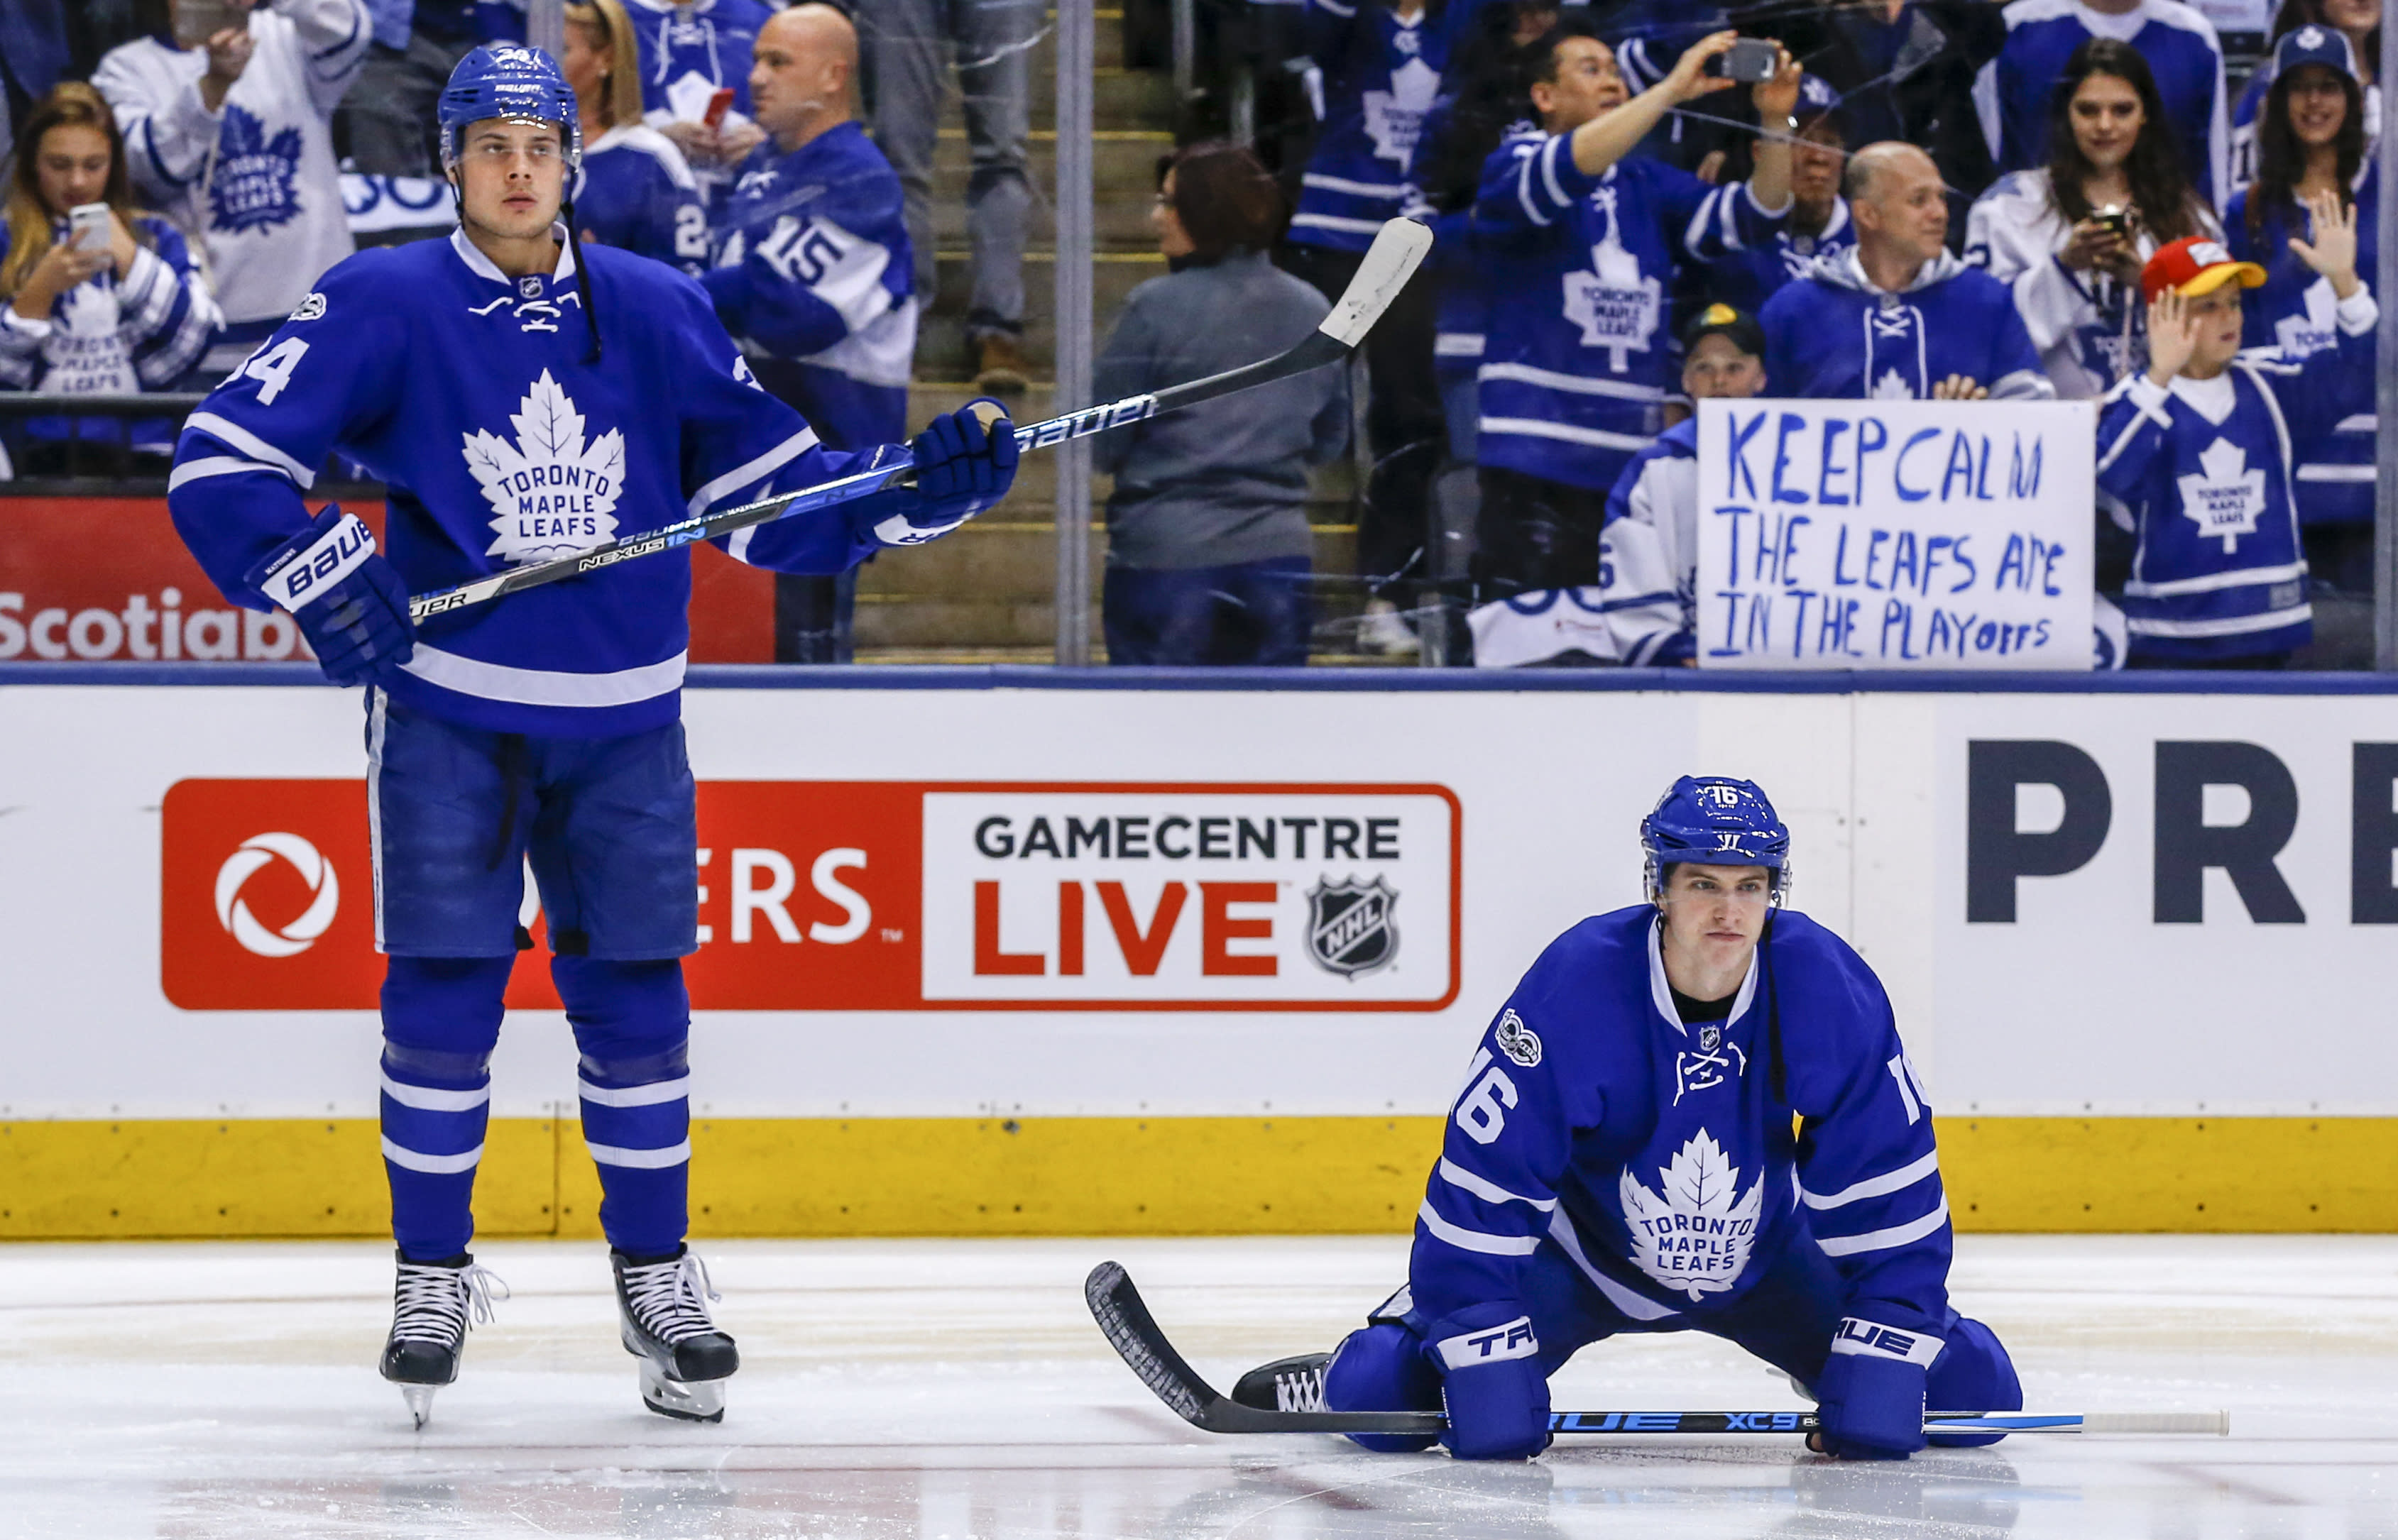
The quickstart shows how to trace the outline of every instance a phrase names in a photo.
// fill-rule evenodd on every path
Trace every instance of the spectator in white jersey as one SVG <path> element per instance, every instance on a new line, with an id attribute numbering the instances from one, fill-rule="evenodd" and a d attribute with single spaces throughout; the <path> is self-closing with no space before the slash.
<path id="1" fill-rule="evenodd" d="M 617 247 L 673 265 L 695 277 L 706 269 L 708 249 L 707 217 L 695 179 L 676 144 L 643 121 L 636 38 L 620 0 L 591 0 L 566 6 L 560 72 L 575 94 L 585 150 L 571 201 L 581 239 Z"/>
<path id="2" fill-rule="evenodd" d="M 163 219 L 137 210 L 131 200 L 122 142 L 106 103 L 88 84 L 64 81 L 32 108 L 7 194 L 5 230 L 0 230 L 0 388 L 60 394 L 130 394 L 168 389 L 198 356 L 220 320 L 214 300 L 182 235 Z M 10 424 L 11 451 L 21 473 L 47 474 L 71 464 L 65 439 L 117 439 L 119 423 L 100 418 L 44 417 Z M 88 247 L 71 242 L 71 210 L 94 204 L 107 210 L 106 237 Z M 164 418 L 130 423 L 132 446 L 171 455 L 175 424 Z"/>
<path id="3" fill-rule="evenodd" d="M 110 102 L 124 136 L 133 189 L 198 242 L 227 325 L 203 368 L 229 371 L 304 299 L 321 274 L 353 251 L 333 151 L 330 119 L 364 59 L 373 33 L 363 0 L 265 0 L 238 26 L 222 28 L 193 47 L 177 47 L 175 17 L 194 0 L 168 0 L 153 10 L 154 33 L 113 50 L 101 62 L 92 82 Z"/>
<path id="4" fill-rule="evenodd" d="M 1974 204 L 1969 218 L 1966 258 L 2006 284 L 2060 398 L 2095 399 L 2141 366 L 2145 354 L 2145 306 L 2137 297 L 2139 271 L 2160 247 L 2194 235 L 2221 240 L 2221 227 L 2185 175 L 2151 73 L 2142 55 L 2124 43 L 2100 37 L 2081 44 L 2071 57 L 2053 96 L 2047 167 L 2007 174 Z"/>

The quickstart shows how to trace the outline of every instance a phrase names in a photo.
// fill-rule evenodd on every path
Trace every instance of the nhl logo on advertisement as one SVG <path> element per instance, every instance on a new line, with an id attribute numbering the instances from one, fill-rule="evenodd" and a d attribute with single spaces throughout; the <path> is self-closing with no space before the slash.
<path id="1" fill-rule="evenodd" d="M 1307 940 L 1310 957 L 1326 970 L 1352 979 L 1390 965 L 1394 959 L 1400 941 L 1393 916 L 1398 894 L 1379 876 L 1370 883 L 1326 877 L 1308 895 L 1310 912 Z"/>

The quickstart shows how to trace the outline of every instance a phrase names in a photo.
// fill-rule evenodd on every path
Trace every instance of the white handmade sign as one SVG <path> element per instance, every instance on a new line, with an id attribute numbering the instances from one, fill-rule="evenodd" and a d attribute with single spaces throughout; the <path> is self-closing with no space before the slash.
<path id="1" fill-rule="evenodd" d="M 1698 404 L 1698 661 L 1709 667 L 2090 669 L 2094 661 L 2092 618 L 2095 409 L 2091 403 L 1709 400 Z"/>

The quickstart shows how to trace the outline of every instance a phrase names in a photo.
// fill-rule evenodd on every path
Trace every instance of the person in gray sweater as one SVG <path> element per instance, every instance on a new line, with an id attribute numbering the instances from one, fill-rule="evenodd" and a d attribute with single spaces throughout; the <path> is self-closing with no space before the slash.
<path id="1" fill-rule="evenodd" d="M 1312 538 L 1305 512 L 1308 466 L 1334 459 L 1347 445 L 1349 416 L 1345 369 L 1327 368 L 1177 411 L 1094 440 L 1096 466 L 1116 477 L 1107 510 L 1110 537 L 1102 610 L 1110 663 L 1133 665 L 1305 665 L 1312 623 Z M 1287 214 L 1275 181 L 1248 150 L 1219 143 L 1185 148 L 1167 163 L 1152 221 L 1173 271 L 1136 288 L 1095 366 L 1095 400 L 1118 399 L 1268 358 L 1304 339 L 1329 309 L 1315 288 L 1273 266 L 1266 254 Z"/>

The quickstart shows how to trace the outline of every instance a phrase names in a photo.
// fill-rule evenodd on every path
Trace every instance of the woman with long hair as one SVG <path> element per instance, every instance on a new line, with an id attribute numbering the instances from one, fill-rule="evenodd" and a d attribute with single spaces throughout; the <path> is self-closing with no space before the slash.
<path id="1" fill-rule="evenodd" d="M 2048 167 L 2005 176 L 1975 203 L 1969 217 L 1967 256 L 2014 288 L 2015 301 L 2060 397 L 2095 399 L 2138 368 L 2145 343 L 2137 275 L 2149 255 L 2175 240 L 2196 235 L 2221 236 L 2220 225 L 2192 187 L 2148 62 L 2131 46 L 2096 37 L 2076 48 L 2052 94 Z"/>
<path id="2" fill-rule="evenodd" d="M 706 210 L 694 175 L 675 142 L 644 123 L 636 34 L 620 0 L 582 0 L 566 6 L 561 71 L 575 94 L 585 149 L 580 178 L 572 192 L 572 216 L 582 239 L 600 242 L 667 263 L 695 276 L 705 269 L 709 250 Z"/>
<path id="3" fill-rule="evenodd" d="M 182 235 L 163 219 L 136 210 L 130 199 L 122 139 L 109 106 L 90 85 L 68 81 L 56 87 L 28 114 L 5 204 L 5 232 L 0 232 L 0 388 L 54 393 L 118 395 L 168 389 L 199 357 L 222 320 L 217 305 Z M 23 468 L 40 473 L 65 460 L 63 440 L 115 438 L 120 427 L 115 419 L 60 417 L 31 418 L 20 426 Z M 70 240 L 72 211 L 96 204 L 107 209 L 104 240 L 83 245 Z M 135 447 L 171 453 L 173 424 L 162 420 L 134 423 Z"/>
<path id="4" fill-rule="evenodd" d="M 2271 83 L 2257 121 L 2257 176 L 2227 209 L 2228 245 L 2236 257 L 2264 268 L 2267 279 L 2243 302 L 2243 341 L 2250 347 L 2277 349 L 2293 362 L 2337 346 L 2337 302 L 2329 285 L 2298 257 L 2296 246 L 2312 235 L 2310 208 L 2322 201 L 2355 210 L 2360 272 L 2374 273 L 2378 260 L 2378 172 L 2366 148 L 2367 100 L 2346 32 L 2304 26 L 2284 35 L 2276 48 Z M 2349 592 L 2371 593 L 2376 419 L 2369 412 L 2344 419 L 2333 431 L 2293 445 L 2297 512 L 2313 575 Z"/>
<path id="5" fill-rule="evenodd" d="M 2381 112 L 2377 74 L 2380 46 L 2381 0 L 2281 0 L 2269 42 L 2276 52 L 2283 37 L 2309 25 L 2336 31 L 2347 38 L 2354 57 L 2356 78 L 2362 83 L 2365 105 L 2364 131 L 2368 149 L 2376 139 Z M 2254 180 L 2257 168 L 2257 122 L 2276 73 L 2269 62 L 2254 73 L 2232 114 L 2230 139 L 2234 188 L 2246 188 Z"/>

